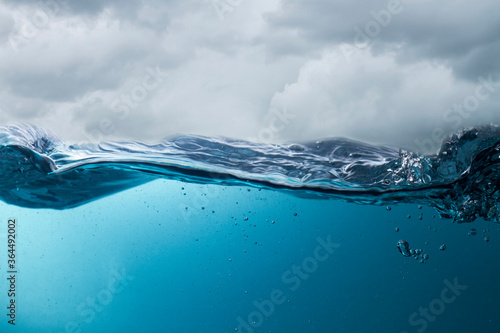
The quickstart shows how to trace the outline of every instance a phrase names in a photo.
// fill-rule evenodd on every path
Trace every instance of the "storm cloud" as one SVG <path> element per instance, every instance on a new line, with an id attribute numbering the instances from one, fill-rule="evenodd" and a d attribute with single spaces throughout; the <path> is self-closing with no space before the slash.
<path id="1" fill-rule="evenodd" d="M 467 126 L 489 123 L 500 123 L 500 4 L 496 1 L 443 0 L 438 2 L 421 0 L 328 1 L 256 0 L 85 1 L 63 0 L 21 1 L 7 0 L 0 3 L 0 120 L 2 124 L 25 122 L 40 125 L 71 141 L 93 141 L 121 139 L 155 140 L 180 133 L 223 136 L 264 141 L 300 141 L 339 136 L 424 150 L 435 150 L 443 136 Z"/>

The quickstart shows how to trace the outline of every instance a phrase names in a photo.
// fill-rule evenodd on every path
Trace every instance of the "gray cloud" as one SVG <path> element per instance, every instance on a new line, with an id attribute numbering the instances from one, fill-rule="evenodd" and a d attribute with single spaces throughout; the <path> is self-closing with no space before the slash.
<path id="1" fill-rule="evenodd" d="M 8 11 L 2 10 L 0 10 L 0 42 L 4 42 L 7 41 L 8 37 L 12 30 L 13 24 L 14 26 L 14 21 Z"/>
<path id="2" fill-rule="evenodd" d="M 153 57 L 157 51 L 153 46 L 158 43 L 156 36 L 146 31 L 133 31 L 123 34 L 111 31 L 101 31 L 97 29 L 92 33 L 83 37 L 72 35 L 71 31 L 67 37 L 63 33 L 60 40 L 48 40 L 47 36 L 39 36 L 37 40 L 29 41 L 25 49 L 18 53 L 12 53 L 4 57 L 0 69 L 2 73 L 0 80 L 13 94 L 45 99 L 49 101 L 69 101 L 91 91 L 103 89 L 111 89 L 119 87 L 126 76 L 131 75 L 136 71 L 139 63 Z M 168 55 L 164 55 L 167 60 Z"/>
<path id="3" fill-rule="evenodd" d="M 493 122 L 500 123 L 498 87 L 471 112 L 457 120 L 457 113 L 447 113 L 451 108 L 473 94 L 479 78 L 499 73 L 500 23 L 495 14 L 500 6 L 492 0 L 473 3 L 463 0 L 444 0 L 438 3 L 424 0 L 404 0 L 394 8 L 389 1 L 267 0 L 228 2 L 224 12 L 217 11 L 213 1 L 117 1 L 59 1 L 60 8 L 39 6 L 36 2 L 7 0 L 0 5 L 0 118 L 2 122 L 30 122 L 49 129 L 70 140 L 140 139 L 153 140 L 178 133 L 228 136 L 254 140 L 291 141 L 336 136 L 409 146 L 428 137 L 436 127 L 452 133 L 462 126 Z M 282 126 L 274 127 L 278 111 L 291 113 Z M 147 75 L 157 69 L 163 74 L 157 85 Z M 388 18 L 387 10 L 397 10 Z"/>
<path id="4" fill-rule="evenodd" d="M 308 2 L 294 1 L 282 1 L 282 10 L 266 16 L 270 31 L 282 36 L 286 34 L 295 36 L 287 42 L 302 46 L 297 49 L 290 45 L 284 49 L 300 52 L 314 51 L 325 45 L 344 43 L 355 43 L 356 35 L 363 35 L 380 48 L 397 46 L 399 52 L 404 54 L 406 60 L 436 59 L 451 65 L 458 76 L 473 80 L 479 76 L 498 70 L 498 61 L 491 60 L 494 56 L 498 60 L 500 41 L 500 22 L 498 18 L 500 3 L 493 0 L 477 2 L 448 0 L 438 2 L 409 0 L 346 1 L 313 0 Z M 369 36 L 370 31 L 376 31 L 369 22 L 377 22 L 378 16 L 380 32 L 374 37 Z M 390 3 L 394 1 L 399 3 L 397 12 L 388 16 Z M 270 46 L 271 51 L 278 53 L 283 52 L 283 44 L 277 48 Z"/>
<path id="5" fill-rule="evenodd" d="M 96 15 L 106 9 L 112 9 L 127 17 L 132 17 L 131 13 L 136 12 L 144 6 L 144 2 L 140 1 L 126 0 L 89 0 L 85 1 L 69 0 L 42 0 L 38 1 L 26 0 L 4 0 L 3 2 L 12 6 L 30 6 L 44 10 L 48 12 L 56 11 L 60 8 L 73 15 L 85 14 L 90 15 Z M 179 1 L 175 0 L 159 1 L 150 0 L 146 2 L 148 6 L 158 7 L 171 6 L 175 5 Z"/>

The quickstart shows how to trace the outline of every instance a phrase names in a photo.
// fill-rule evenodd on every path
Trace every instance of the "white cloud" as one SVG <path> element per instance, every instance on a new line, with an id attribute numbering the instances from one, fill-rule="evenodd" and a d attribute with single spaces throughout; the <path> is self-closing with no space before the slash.
<path id="1" fill-rule="evenodd" d="M 341 47 L 325 52 L 320 59 L 310 61 L 301 68 L 297 81 L 288 85 L 273 97 L 271 106 L 278 109 L 286 109 L 297 117 L 285 130 L 283 136 L 290 140 L 310 140 L 321 137 L 341 136 L 373 142 L 415 147 L 415 140 L 427 136 L 436 126 L 448 131 L 452 124 L 445 121 L 444 115 L 453 104 L 462 102 L 466 97 L 474 93 L 475 83 L 455 78 L 450 68 L 426 60 L 416 63 L 398 64 L 395 53 L 386 53 L 374 55 L 368 50 L 353 49 L 348 61 Z M 485 100 L 475 113 L 488 112 L 488 104 Z M 474 124 L 473 118 L 464 119 L 463 125 Z"/>

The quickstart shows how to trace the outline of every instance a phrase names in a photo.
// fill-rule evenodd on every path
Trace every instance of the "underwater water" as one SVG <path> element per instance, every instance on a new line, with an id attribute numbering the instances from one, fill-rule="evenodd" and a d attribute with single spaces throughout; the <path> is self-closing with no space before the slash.
<path id="1" fill-rule="evenodd" d="M 392 332 L 499 332 L 500 270 L 495 262 L 500 254 L 499 195 L 500 128 L 491 126 L 463 131 L 446 140 L 438 154 L 428 156 L 389 147 L 380 147 L 345 139 L 330 139 L 307 143 L 275 145 L 216 138 L 189 136 L 165 139 L 155 144 L 131 142 L 70 145 L 35 126 L 13 126 L 0 129 L 1 178 L 0 281 L 0 305 L 3 310 L 0 332 Z"/>

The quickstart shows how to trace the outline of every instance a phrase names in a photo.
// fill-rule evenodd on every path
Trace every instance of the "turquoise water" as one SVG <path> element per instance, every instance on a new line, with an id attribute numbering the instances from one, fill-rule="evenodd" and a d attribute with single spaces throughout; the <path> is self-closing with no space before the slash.
<path id="1" fill-rule="evenodd" d="M 499 332 L 500 297 L 498 260 L 500 231 L 495 213 L 497 188 L 496 149 L 498 140 L 494 127 L 459 137 L 452 173 L 436 173 L 443 164 L 449 166 L 450 159 L 418 156 L 380 148 L 331 141 L 327 153 L 333 146 L 346 148 L 343 161 L 352 166 L 344 176 L 333 172 L 326 178 L 318 150 L 303 159 L 261 146 L 254 149 L 263 155 L 244 154 L 250 150 L 238 150 L 243 155 L 213 155 L 197 148 L 199 156 L 181 155 L 144 153 L 139 164 L 136 151 L 145 149 L 137 142 L 131 159 L 131 144 L 74 147 L 64 150 L 52 140 L 32 140 L 36 136 L 6 135 L 3 140 L 3 184 L 1 209 L 2 213 L 0 268 L 0 301 L 4 310 L 0 324 L 0 332 L 236 332 L 306 332 Z M 7 219 L 16 219 L 16 326 L 8 324 L 8 270 Z M 425 166 L 412 173 L 387 171 L 394 161 L 409 161 L 414 168 L 416 158 Z M 407 241 L 411 250 L 422 250 L 419 256 L 403 256 L 396 246 L 401 239 Z M 318 171 L 308 177 L 291 174 L 300 163 L 301 170 Z M 180 152 L 191 151 L 185 145 Z"/>

